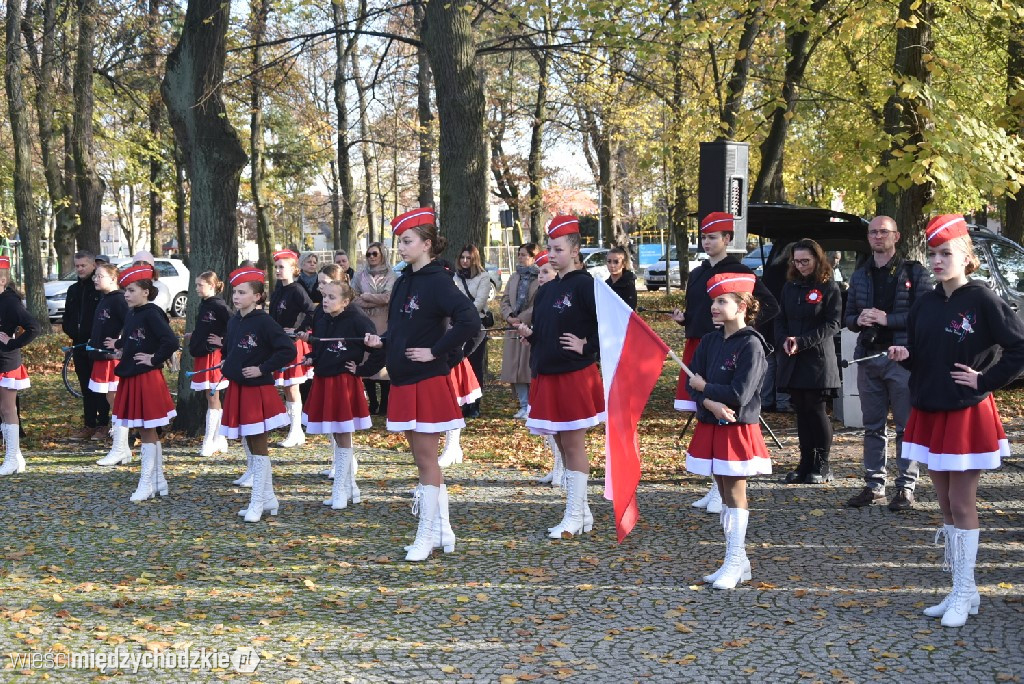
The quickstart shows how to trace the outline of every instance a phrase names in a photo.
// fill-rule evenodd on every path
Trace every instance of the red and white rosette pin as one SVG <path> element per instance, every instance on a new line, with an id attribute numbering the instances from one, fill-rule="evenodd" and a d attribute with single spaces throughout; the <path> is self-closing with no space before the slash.
<path id="1" fill-rule="evenodd" d="M 804 299 L 810 304 L 817 304 L 821 302 L 823 297 L 822 292 L 817 289 L 811 289 L 807 294 Z"/>

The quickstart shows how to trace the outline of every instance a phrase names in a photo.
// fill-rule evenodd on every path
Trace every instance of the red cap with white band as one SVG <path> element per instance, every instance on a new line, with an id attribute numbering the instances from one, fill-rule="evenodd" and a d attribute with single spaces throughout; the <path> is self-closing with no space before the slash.
<path id="1" fill-rule="evenodd" d="M 969 231 L 964 216 L 957 214 L 935 216 L 928 224 L 926 230 L 927 243 L 929 247 L 937 247 L 950 240 L 968 235 Z"/>
<path id="2" fill-rule="evenodd" d="M 560 215 L 552 218 L 546 229 L 547 236 L 551 239 L 574 233 L 579 233 L 579 220 L 576 216 L 568 215 Z"/>
<path id="3" fill-rule="evenodd" d="M 229 283 L 233 287 L 246 282 L 265 282 L 266 277 L 264 272 L 257 268 L 249 266 L 243 266 L 231 272 L 229 276 Z"/>
<path id="4" fill-rule="evenodd" d="M 712 276 L 707 282 L 707 292 L 710 298 L 713 299 L 723 294 L 730 293 L 752 293 L 754 289 L 756 279 L 753 274 L 741 273 L 722 273 Z"/>
<path id="5" fill-rule="evenodd" d="M 700 227 L 700 233 L 704 234 L 718 232 L 734 232 L 734 217 L 731 213 L 723 212 L 711 212 L 702 219 Z"/>
<path id="6" fill-rule="evenodd" d="M 394 235 L 398 236 L 408 229 L 424 225 L 436 226 L 436 215 L 433 209 L 428 207 L 422 207 L 404 213 L 392 219 L 391 224 Z"/>

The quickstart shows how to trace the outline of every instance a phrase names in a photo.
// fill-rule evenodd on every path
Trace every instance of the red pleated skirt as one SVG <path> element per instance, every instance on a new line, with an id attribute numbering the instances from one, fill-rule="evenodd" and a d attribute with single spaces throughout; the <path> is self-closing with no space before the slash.
<path id="1" fill-rule="evenodd" d="M 119 383 L 119 379 L 115 372 L 117 361 L 113 359 L 105 359 L 103 360 L 94 360 L 93 363 L 89 383 L 89 389 L 95 392 L 103 394 L 116 391 Z"/>
<path id="2" fill-rule="evenodd" d="M 315 376 L 307 399 L 303 406 L 302 420 L 305 426 L 307 434 L 345 433 L 368 429 L 372 427 L 369 411 L 361 380 L 348 372 L 333 376 Z"/>
<path id="3" fill-rule="evenodd" d="M 191 380 L 190 387 L 194 390 L 224 390 L 228 385 L 228 380 L 224 378 L 219 367 L 209 371 L 205 369 L 220 365 L 222 358 L 222 349 L 215 349 L 212 353 L 194 358 L 194 369 L 196 373 Z"/>
<path id="4" fill-rule="evenodd" d="M 0 374 L 0 387 L 8 389 L 21 390 L 30 387 L 29 377 L 23 364 L 17 368 Z"/>
<path id="5" fill-rule="evenodd" d="M 153 428 L 169 424 L 172 418 L 176 416 L 176 410 L 161 369 L 154 369 L 138 375 L 120 378 L 114 404 L 112 408 L 112 421 L 119 426 Z"/>
<path id="6" fill-rule="evenodd" d="M 223 400 L 223 412 L 221 418 L 220 434 L 232 439 L 264 433 L 291 424 L 280 395 L 273 385 L 249 386 L 233 382 L 229 384 Z"/>
<path id="7" fill-rule="evenodd" d="M 929 470 L 942 471 L 962 471 L 980 469 L 994 469 L 999 467 L 1003 456 L 1008 456 L 1011 452 L 993 396 L 990 394 L 977 405 L 954 411 L 938 412 L 922 411 L 912 407 L 904 433 L 902 447 L 902 457 L 927 465 Z"/>
<path id="8" fill-rule="evenodd" d="M 526 425 L 532 434 L 554 434 L 559 432 L 590 428 L 606 420 L 603 385 L 597 364 L 592 364 L 580 370 L 556 374 L 538 374 L 530 384 L 528 409 Z"/>
<path id="9" fill-rule="evenodd" d="M 754 475 L 770 474 L 772 470 L 770 455 L 762 436 L 759 424 L 731 423 L 723 425 L 702 422 L 698 421 L 686 455 L 686 467 L 689 472 L 702 475 L 719 475 L 735 477 L 746 477 Z"/>
<path id="10" fill-rule="evenodd" d="M 460 363 L 453 368 L 450 374 L 456 393 L 457 401 L 460 406 L 471 403 L 482 397 L 482 391 L 479 382 L 471 365 L 468 359 L 463 359 Z"/>
<path id="11" fill-rule="evenodd" d="M 681 368 L 680 370 L 676 390 L 674 404 L 674 408 L 679 411 L 696 411 L 696 405 L 690 396 L 688 383 L 689 377 Z M 683 363 L 689 367 L 695 355 L 700 338 L 688 338 L 686 340 L 683 352 Z"/>
<path id="12" fill-rule="evenodd" d="M 389 396 L 387 422 L 386 426 L 389 431 L 396 432 L 409 430 L 424 433 L 438 433 L 465 427 L 465 423 L 456 395 L 456 390 L 450 374 L 429 378 L 410 385 L 392 385 Z"/>
<path id="13" fill-rule="evenodd" d="M 293 364 L 300 364 L 311 349 L 310 345 L 305 341 L 296 338 L 294 342 L 296 350 L 296 357 L 287 365 L 294 365 L 286 370 L 274 372 L 275 386 L 281 387 L 301 384 L 307 380 L 313 377 L 313 371 L 311 366 L 295 365 Z"/>

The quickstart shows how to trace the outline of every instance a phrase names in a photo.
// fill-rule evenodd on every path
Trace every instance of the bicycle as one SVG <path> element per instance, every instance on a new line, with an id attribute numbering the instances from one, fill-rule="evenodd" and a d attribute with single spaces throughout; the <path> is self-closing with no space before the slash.
<path id="1" fill-rule="evenodd" d="M 76 373 L 72 349 L 67 349 L 65 353 L 62 370 L 62 378 L 64 386 L 71 395 L 77 399 L 83 398 Z M 180 367 L 180 350 L 174 354 L 171 361 L 164 369 L 169 391 L 172 397 L 177 397 L 177 374 Z"/>

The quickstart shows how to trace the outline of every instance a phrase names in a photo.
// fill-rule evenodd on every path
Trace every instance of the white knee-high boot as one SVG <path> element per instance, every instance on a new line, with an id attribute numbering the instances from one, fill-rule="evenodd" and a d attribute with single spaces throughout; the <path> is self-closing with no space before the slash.
<path id="1" fill-rule="evenodd" d="M 446 432 L 445 446 L 438 460 L 438 465 L 443 468 L 453 464 L 463 462 L 463 451 L 460 444 L 461 427 Z"/>
<path id="2" fill-rule="evenodd" d="M 332 455 L 330 464 L 328 468 L 320 473 L 330 479 L 335 479 L 335 470 L 334 455 L 337 449 L 337 445 L 333 432 L 329 436 L 329 440 L 331 452 Z"/>
<path id="3" fill-rule="evenodd" d="M 162 442 L 158 440 L 155 444 L 156 446 L 156 454 L 154 476 L 154 485 L 159 495 L 163 497 L 168 495 L 168 483 L 164 474 L 164 467 L 162 447 Z"/>
<path id="4" fill-rule="evenodd" d="M 432 485 L 422 485 L 419 500 L 419 519 L 416 536 L 411 548 L 409 549 L 405 560 L 415 562 L 427 560 L 435 546 L 435 524 L 439 524 L 439 509 L 440 487 Z"/>
<path id="5" fill-rule="evenodd" d="M 284 448 L 290 448 L 301 445 L 305 443 L 305 435 L 303 431 L 301 422 L 302 406 L 301 400 L 293 402 L 285 402 L 286 410 L 291 420 L 290 430 L 287 436 L 279 445 Z"/>
<path id="6" fill-rule="evenodd" d="M 0 476 L 4 476 L 12 474 L 25 472 L 26 464 L 20 449 L 20 443 L 19 424 L 15 423 L 4 423 L 0 429 L 4 438 L 5 446 L 5 456 L 3 464 L 0 467 Z"/>
<path id="7" fill-rule="evenodd" d="M 546 435 L 545 440 L 549 447 L 553 455 L 554 461 L 552 469 L 545 476 L 538 478 L 537 483 L 546 484 L 550 483 L 553 487 L 561 487 L 564 473 L 564 465 L 561 452 L 553 435 Z"/>
<path id="8" fill-rule="evenodd" d="M 141 462 L 140 477 L 136 491 L 131 495 L 130 500 L 134 502 L 140 502 L 156 496 L 155 476 L 157 452 L 156 444 L 152 443 L 143 443 L 140 447 L 140 458 Z"/>
<path id="9" fill-rule="evenodd" d="M 246 438 L 243 436 L 240 438 L 246 458 L 246 468 L 241 477 L 232 482 L 233 484 L 244 487 L 251 487 L 253 482 L 254 473 L 253 468 L 253 456 L 251 452 Z"/>
<path id="10" fill-rule="evenodd" d="M 549 538 L 560 539 L 567 535 L 571 537 L 592 530 L 593 524 L 592 517 L 587 521 L 587 487 L 588 473 L 578 471 L 566 470 L 564 476 L 564 487 L 566 491 L 566 506 L 562 521 L 554 527 L 549 529 Z"/>
<path id="11" fill-rule="evenodd" d="M 941 536 L 944 541 L 944 560 L 942 569 L 955 575 L 956 556 L 955 551 L 955 528 L 953 524 L 945 524 L 937 530 L 935 537 L 936 544 Z M 949 606 L 953 595 L 952 589 L 948 595 L 938 604 L 925 608 L 923 612 L 925 616 L 942 618 Z M 980 595 L 975 591 L 971 600 L 972 608 L 977 608 L 980 603 Z"/>
<path id="12" fill-rule="evenodd" d="M 106 456 L 96 461 L 96 465 L 108 466 L 128 464 L 131 459 L 131 452 L 128 444 L 129 438 L 129 428 L 118 425 L 113 425 L 111 429 L 112 441 L 112 447 Z"/>
<path id="13" fill-rule="evenodd" d="M 716 514 L 721 512 L 722 508 L 722 500 L 716 480 L 712 477 L 711 487 L 703 497 L 692 503 L 693 507 L 705 509 L 709 513 Z"/>
<path id="14" fill-rule="evenodd" d="M 941 622 L 943 627 L 959 627 L 965 624 L 969 615 L 976 615 L 979 609 L 980 599 L 974 575 L 980 533 L 978 529 L 970 530 L 954 528 L 954 539 L 953 590 Z"/>
<path id="15" fill-rule="evenodd" d="M 218 452 L 223 453 L 227 453 L 227 445 L 225 436 L 219 434 L 222 413 L 222 409 L 207 409 L 204 438 L 199 455 L 206 457 L 212 456 Z"/>
<path id="16" fill-rule="evenodd" d="M 737 508 L 727 508 L 723 515 L 726 538 L 726 553 L 725 562 L 719 576 L 713 583 L 713 587 L 719 589 L 733 589 L 741 582 L 750 580 L 750 564 L 745 552 L 745 538 L 749 517 L 749 510 Z"/>
<path id="17" fill-rule="evenodd" d="M 361 502 L 361 492 L 356 481 L 356 474 L 358 470 L 358 462 L 354 447 L 351 447 L 350 465 L 349 469 L 350 481 L 349 487 L 350 491 L 350 498 L 352 503 L 356 504 Z"/>
<path id="18" fill-rule="evenodd" d="M 249 506 L 244 512 L 244 521 L 249 522 L 258 522 L 261 518 L 264 511 L 268 511 L 272 515 L 277 515 L 278 509 L 277 497 L 273 495 L 272 484 L 271 464 L 269 456 L 253 454 L 253 466 L 254 474 Z"/>
<path id="19" fill-rule="evenodd" d="M 349 474 L 351 466 L 352 448 L 335 447 L 334 451 L 333 464 L 334 478 L 331 497 L 324 501 L 324 505 L 330 505 L 333 509 L 338 510 L 346 508 L 351 497 L 351 478 Z"/>

